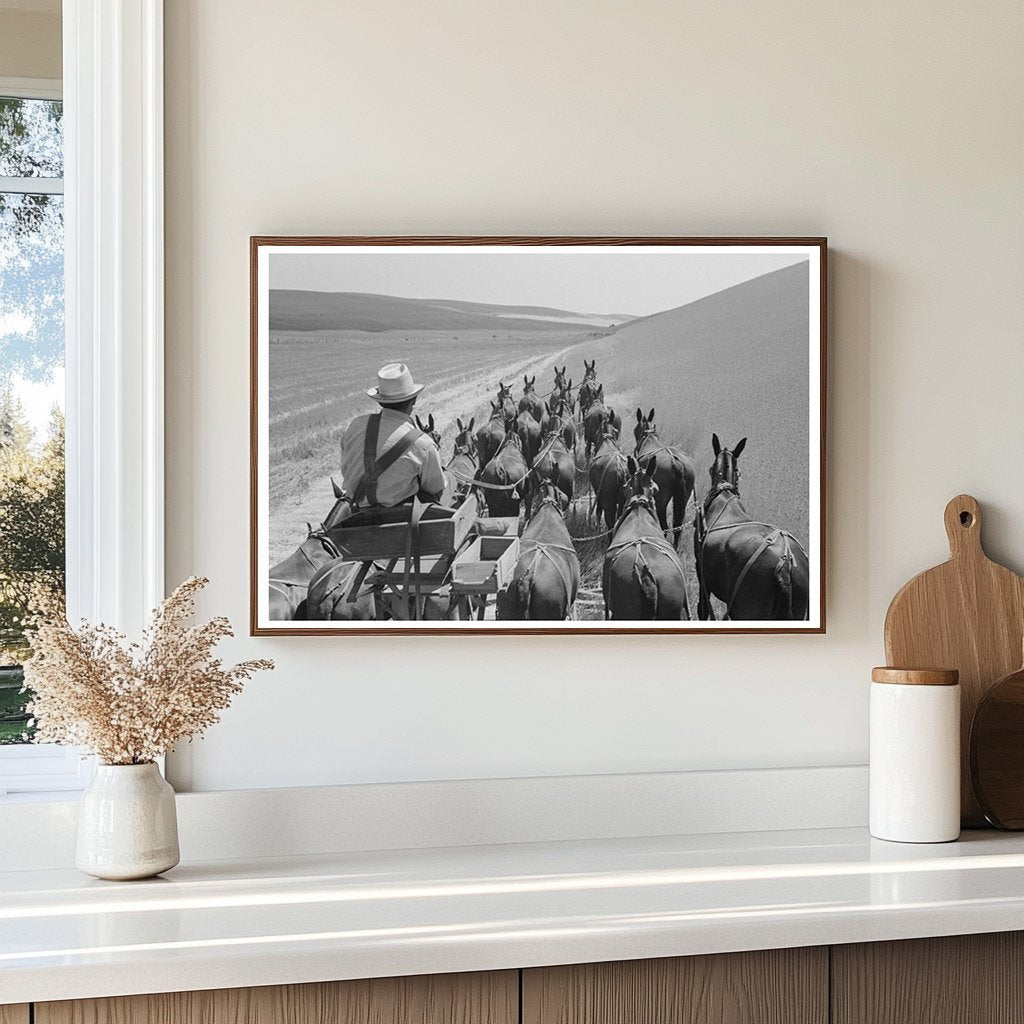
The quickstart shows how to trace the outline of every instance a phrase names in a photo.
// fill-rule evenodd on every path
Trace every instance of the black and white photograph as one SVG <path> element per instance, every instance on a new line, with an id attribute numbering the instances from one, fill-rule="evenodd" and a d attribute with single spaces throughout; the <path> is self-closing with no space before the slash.
<path id="1" fill-rule="evenodd" d="M 297 239 L 252 238 L 252 630 L 254 634 L 440 631 L 823 632 L 823 413 L 825 240 L 821 239 Z"/>

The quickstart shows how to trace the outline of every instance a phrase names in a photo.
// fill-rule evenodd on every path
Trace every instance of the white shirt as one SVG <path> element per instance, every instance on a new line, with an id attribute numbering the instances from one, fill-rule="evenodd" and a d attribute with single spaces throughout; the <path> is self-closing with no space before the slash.
<path id="1" fill-rule="evenodd" d="M 422 434 L 404 454 L 377 479 L 376 492 L 377 504 L 389 507 L 399 504 L 421 491 L 438 496 L 445 490 L 445 480 L 439 452 L 431 437 Z M 341 468 L 345 490 L 352 496 L 364 476 L 364 448 L 366 435 L 372 414 L 365 414 L 352 419 L 341 440 Z M 382 408 L 376 455 L 378 459 L 408 433 L 417 429 L 411 416 L 393 409 Z"/>

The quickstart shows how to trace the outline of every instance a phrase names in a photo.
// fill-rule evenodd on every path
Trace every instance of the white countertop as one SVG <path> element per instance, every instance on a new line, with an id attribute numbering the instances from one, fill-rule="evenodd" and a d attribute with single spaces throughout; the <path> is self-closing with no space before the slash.
<path id="1" fill-rule="evenodd" d="M 966 833 L 958 843 L 928 846 L 882 844 L 858 829 L 819 830 L 526 844 L 183 864 L 160 879 L 133 884 L 92 881 L 74 871 L 0 872 L 0 1003 L 543 965 L 1024 929 L 1024 836 L 992 832 Z"/>

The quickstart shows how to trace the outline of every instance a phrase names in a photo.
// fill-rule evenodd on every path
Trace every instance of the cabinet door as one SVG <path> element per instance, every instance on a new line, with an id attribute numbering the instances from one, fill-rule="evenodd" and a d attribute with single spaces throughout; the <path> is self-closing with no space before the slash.
<path id="1" fill-rule="evenodd" d="M 1024 933 L 996 933 L 992 934 L 833 946 L 832 951 L 832 995 L 834 1024 L 970 1024 L 1013 1024 L 1024 1020 Z"/>
<path id="2" fill-rule="evenodd" d="M 0 1006 L 0 1024 L 29 1024 L 30 1018 L 28 1005 L 24 1004 L 12 1005 Z"/>
<path id="3" fill-rule="evenodd" d="M 500 972 L 445 975 L 166 994 L 35 1004 L 35 1024 L 518 1024 L 518 980 L 516 971 Z"/>
<path id="4" fill-rule="evenodd" d="M 534 969 L 523 972 L 523 1024 L 826 1024 L 828 1017 L 828 956 L 826 948 L 765 951 Z"/>

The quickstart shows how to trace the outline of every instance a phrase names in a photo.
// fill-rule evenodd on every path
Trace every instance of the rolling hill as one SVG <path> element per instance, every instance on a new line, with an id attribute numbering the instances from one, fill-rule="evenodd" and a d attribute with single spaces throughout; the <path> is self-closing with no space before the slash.
<path id="1" fill-rule="evenodd" d="M 579 381 L 584 359 L 597 359 L 597 376 L 604 384 L 607 398 L 623 416 L 623 430 L 631 446 L 636 408 L 654 408 L 663 441 L 680 445 L 695 461 L 698 495 L 708 490 L 712 431 L 729 447 L 746 435 L 749 440 L 740 461 L 742 498 L 752 517 L 788 528 L 806 545 L 809 519 L 808 264 L 804 262 L 753 279 L 691 303 L 630 322 L 610 335 L 583 343 L 572 350 L 568 373 Z"/>
<path id="2" fill-rule="evenodd" d="M 417 299 L 366 293 L 272 289 L 270 293 L 269 326 L 271 331 L 359 331 L 379 333 L 392 330 L 443 331 L 489 330 L 494 331 L 577 331 L 586 326 L 605 331 L 634 318 L 626 315 L 584 313 L 534 306 L 512 306 L 443 299 Z"/>

